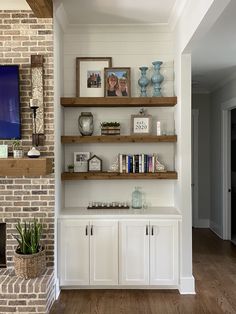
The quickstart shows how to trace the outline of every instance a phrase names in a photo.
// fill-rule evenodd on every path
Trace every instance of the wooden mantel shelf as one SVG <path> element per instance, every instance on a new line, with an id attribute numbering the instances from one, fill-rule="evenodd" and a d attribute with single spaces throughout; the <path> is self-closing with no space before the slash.
<path id="1" fill-rule="evenodd" d="M 149 135 L 109 135 L 107 136 L 103 135 L 101 136 L 62 136 L 61 138 L 61 142 L 65 144 L 70 143 L 137 143 L 145 143 L 164 142 L 176 142 L 177 140 L 177 135 L 167 135 L 163 136 Z"/>
<path id="2" fill-rule="evenodd" d="M 176 105 L 177 101 L 177 97 L 122 97 L 124 98 L 116 97 L 81 97 L 77 98 L 67 97 L 61 97 L 61 105 L 65 107 L 171 107 Z"/>
<path id="3" fill-rule="evenodd" d="M 31 177 L 36 176 L 47 175 L 52 173 L 53 165 L 53 159 L 51 158 L 45 158 L 41 157 L 39 158 L 6 158 L 0 159 L 0 176 L 22 176 Z"/>
<path id="4" fill-rule="evenodd" d="M 124 180 L 130 179 L 133 180 L 142 180 L 163 179 L 177 179 L 177 172 L 173 171 L 167 171 L 167 172 L 145 173 L 127 173 L 105 172 L 85 172 L 77 173 L 79 172 L 74 173 L 64 172 L 61 176 L 62 180 Z"/>

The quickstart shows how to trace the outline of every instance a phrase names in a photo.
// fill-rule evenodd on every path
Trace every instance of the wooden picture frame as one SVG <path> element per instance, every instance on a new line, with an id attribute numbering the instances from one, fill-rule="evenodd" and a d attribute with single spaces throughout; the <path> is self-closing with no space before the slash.
<path id="1" fill-rule="evenodd" d="M 148 114 L 139 114 L 135 115 L 131 115 L 131 134 L 134 135 L 151 135 L 152 133 L 152 116 Z"/>
<path id="2" fill-rule="evenodd" d="M 91 153 L 89 152 L 74 152 L 74 172 L 87 172 L 88 166 L 88 160 L 90 159 L 91 155 Z"/>
<path id="3" fill-rule="evenodd" d="M 104 97 L 104 67 L 112 67 L 112 57 L 77 57 L 76 60 L 76 97 Z"/>
<path id="4" fill-rule="evenodd" d="M 131 82 L 130 78 L 131 68 L 129 67 L 110 67 L 104 69 L 104 83 L 105 81 L 104 88 L 104 93 L 105 97 L 131 97 Z"/>

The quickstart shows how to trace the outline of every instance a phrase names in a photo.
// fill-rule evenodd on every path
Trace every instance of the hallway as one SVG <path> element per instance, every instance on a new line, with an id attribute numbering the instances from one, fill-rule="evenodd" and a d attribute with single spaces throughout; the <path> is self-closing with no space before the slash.
<path id="1" fill-rule="evenodd" d="M 193 229 L 193 270 L 196 282 L 196 295 L 179 295 L 178 291 L 158 290 L 66 290 L 62 291 L 59 300 L 55 304 L 50 314 L 149 314 L 184 313 L 188 314 L 193 313 L 199 314 L 204 313 L 218 314 L 219 313 L 236 313 L 236 248 L 228 241 L 223 241 L 208 229 Z"/>

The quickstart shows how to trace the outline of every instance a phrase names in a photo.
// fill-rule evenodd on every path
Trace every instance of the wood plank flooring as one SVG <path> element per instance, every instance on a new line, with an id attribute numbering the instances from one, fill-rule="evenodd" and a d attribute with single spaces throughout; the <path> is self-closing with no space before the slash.
<path id="1" fill-rule="evenodd" d="M 206 313 L 213 314 L 228 313 L 226 314 L 236 313 L 236 246 L 232 245 L 229 241 L 224 241 L 220 239 L 208 229 L 193 229 L 193 267 L 196 284 L 196 295 L 180 295 L 178 291 L 158 290 L 63 290 L 58 301 L 54 305 L 50 314 L 170 314 L 174 313 L 189 314 L 197 314 Z"/>

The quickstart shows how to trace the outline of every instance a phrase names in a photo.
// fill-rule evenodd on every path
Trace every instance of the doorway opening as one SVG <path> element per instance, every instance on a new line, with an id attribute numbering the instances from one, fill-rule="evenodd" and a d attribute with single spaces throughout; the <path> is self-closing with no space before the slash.
<path id="1" fill-rule="evenodd" d="M 236 108 L 231 110 L 231 240 L 236 246 Z"/>

